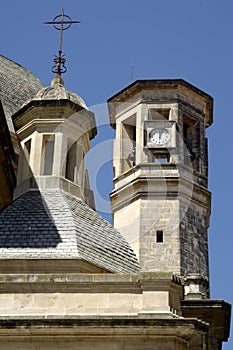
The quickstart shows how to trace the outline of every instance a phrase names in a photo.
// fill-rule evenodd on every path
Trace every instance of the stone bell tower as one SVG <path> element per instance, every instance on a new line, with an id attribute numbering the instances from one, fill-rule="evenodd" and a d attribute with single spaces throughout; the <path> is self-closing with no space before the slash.
<path id="1" fill-rule="evenodd" d="M 111 126 L 116 129 L 116 136 L 114 148 L 114 189 L 110 195 L 115 227 L 119 230 L 130 243 L 136 253 L 143 270 L 148 271 L 171 271 L 187 278 L 195 291 L 195 284 L 199 284 L 198 291 L 205 297 L 208 293 L 208 245 L 207 230 L 209 225 L 211 196 L 208 190 L 208 154 L 206 132 L 206 128 L 212 124 L 212 114 L 213 102 L 212 97 L 183 80 L 141 80 L 135 82 L 108 100 Z"/>

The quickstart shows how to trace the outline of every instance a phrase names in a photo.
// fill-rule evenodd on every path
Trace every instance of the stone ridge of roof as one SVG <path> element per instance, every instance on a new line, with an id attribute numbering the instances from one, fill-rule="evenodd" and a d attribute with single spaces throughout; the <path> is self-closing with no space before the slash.
<path id="1" fill-rule="evenodd" d="M 66 193 L 61 190 L 29 190 L 0 211 L 0 259 L 76 259 L 85 261 L 113 273 L 125 273 L 138 272 L 140 268 L 136 256 L 130 246 L 116 229 L 97 213 L 81 200 Z"/>

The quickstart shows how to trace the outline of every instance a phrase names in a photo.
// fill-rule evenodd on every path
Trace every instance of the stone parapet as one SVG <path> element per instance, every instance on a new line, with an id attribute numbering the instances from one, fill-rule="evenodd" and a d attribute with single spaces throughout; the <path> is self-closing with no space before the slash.
<path id="1" fill-rule="evenodd" d="M 0 275 L 0 315 L 69 315 L 131 315 L 153 314 L 155 318 L 157 313 L 159 317 L 172 318 L 180 316 L 180 301 L 183 295 L 183 290 L 180 279 L 175 277 L 170 273 L 139 273 L 137 274 L 30 274 L 4 274 Z"/>

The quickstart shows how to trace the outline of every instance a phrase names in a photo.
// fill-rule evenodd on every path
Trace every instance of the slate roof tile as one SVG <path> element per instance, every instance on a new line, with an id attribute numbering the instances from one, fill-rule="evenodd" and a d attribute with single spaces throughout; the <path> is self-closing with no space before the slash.
<path id="1" fill-rule="evenodd" d="M 137 272 L 140 268 L 136 257 L 129 245 L 117 230 L 108 222 L 81 200 L 60 190 L 48 190 L 44 191 L 34 190 L 30 190 L 22 195 L 5 208 L 0 211 L 0 259 L 41 258 L 65 259 L 72 258 L 84 260 L 94 265 L 112 272 L 124 273 L 131 272 Z"/>
<path id="2" fill-rule="evenodd" d="M 25 68 L 9 59 L 1 55 L 0 56 L 0 99 L 2 102 L 8 125 L 10 131 L 14 132 L 13 124 L 11 119 L 11 115 L 17 111 L 23 104 L 27 100 L 35 95 L 44 85 L 29 71 Z"/>

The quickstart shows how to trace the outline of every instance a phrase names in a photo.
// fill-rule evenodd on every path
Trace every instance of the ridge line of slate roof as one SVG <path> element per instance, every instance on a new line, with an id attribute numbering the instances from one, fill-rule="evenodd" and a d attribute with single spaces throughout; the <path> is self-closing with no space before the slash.
<path id="1" fill-rule="evenodd" d="M 106 269 L 112 272 L 124 273 L 131 272 L 137 272 L 141 269 L 135 254 L 129 244 L 115 228 L 107 221 L 80 199 L 77 198 L 69 194 L 65 193 L 65 196 L 74 218 L 77 235 L 78 248 L 81 258 L 93 264 Z"/>

